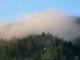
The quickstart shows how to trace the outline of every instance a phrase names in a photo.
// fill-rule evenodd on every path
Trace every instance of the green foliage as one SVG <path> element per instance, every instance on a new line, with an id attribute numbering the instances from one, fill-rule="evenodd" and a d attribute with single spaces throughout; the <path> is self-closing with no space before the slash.
<path id="1" fill-rule="evenodd" d="M 41 58 L 40 53 L 35 53 L 33 56 L 32 60 L 41 60 Z"/>
<path id="2" fill-rule="evenodd" d="M 79 56 L 75 56 L 74 59 L 75 60 L 79 60 Z"/>
<path id="3" fill-rule="evenodd" d="M 6 60 L 10 60 L 10 59 L 9 52 L 6 58 Z"/>
<path id="4" fill-rule="evenodd" d="M 42 56 L 42 60 L 53 60 L 53 56 L 51 51 L 46 51 Z"/>
<path id="5" fill-rule="evenodd" d="M 32 36 L 28 41 L 27 43 L 28 51 L 31 52 L 33 51 L 34 46 L 34 42 L 32 38 Z"/>
<path id="6" fill-rule="evenodd" d="M 59 37 L 54 37 L 49 33 L 45 34 L 47 33 L 42 32 L 42 34 L 40 35 L 33 35 L 33 34 L 28 36 L 25 38 L 20 38 L 22 39 L 16 38 L 14 40 L 14 38 L 9 41 L 8 41 L 1 39 L 0 40 L 0 60 L 80 60 L 79 56 L 80 58 L 80 46 L 75 45 L 74 43 L 74 46 L 70 40 L 69 42 L 62 40 L 64 39 L 57 38 Z M 46 50 L 43 49 L 46 48 Z"/>

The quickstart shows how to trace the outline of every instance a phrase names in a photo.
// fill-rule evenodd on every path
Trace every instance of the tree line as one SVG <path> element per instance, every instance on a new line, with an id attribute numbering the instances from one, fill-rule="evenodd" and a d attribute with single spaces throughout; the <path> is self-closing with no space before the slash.
<path id="1" fill-rule="evenodd" d="M 80 46 L 74 44 L 73 45 L 71 41 L 68 42 L 63 39 L 64 38 L 58 38 L 56 35 L 55 37 L 50 34 L 51 33 L 47 33 L 41 32 L 43 33 L 39 35 L 37 34 L 33 34 L 26 36 L 28 37 L 21 38 L 17 38 L 15 37 L 10 40 L 6 40 L 1 38 L 0 41 L 0 60 L 80 60 Z"/>

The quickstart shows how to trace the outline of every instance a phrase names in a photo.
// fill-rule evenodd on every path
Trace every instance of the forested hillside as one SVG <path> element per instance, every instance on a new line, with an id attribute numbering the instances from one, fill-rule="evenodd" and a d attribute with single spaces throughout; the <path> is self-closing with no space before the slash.
<path id="1" fill-rule="evenodd" d="M 0 60 L 80 60 L 80 46 L 74 44 L 73 45 L 71 41 L 66 41 L 62 38 L 59 38 L 55 36 L 54 38 L 50 33 L 45 34 L 43 31 L 41 35 L 36 34 L 28 35 L 27 37 L 23 38 L 20 39 L 15 37 L 10 40 L 7 41 L 7 40 L 1 38 L 0 41 Z"/>

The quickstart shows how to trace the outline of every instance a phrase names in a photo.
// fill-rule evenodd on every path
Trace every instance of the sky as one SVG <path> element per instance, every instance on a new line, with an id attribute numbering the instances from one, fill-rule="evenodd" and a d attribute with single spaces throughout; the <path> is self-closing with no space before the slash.
<path id="1" fill-rule="evenodd" d="M 80 0 L 0 0 L 0 21 L 3 21 L 10 22 L 18 16 L 20 15 L 31 14 L 35 13 L 36 12 L 40 12 L 44 11 L 44 10 L 49 8 L 61 11 L 63 11 L 68 14 L 72 16 L 80 16 Z"/>

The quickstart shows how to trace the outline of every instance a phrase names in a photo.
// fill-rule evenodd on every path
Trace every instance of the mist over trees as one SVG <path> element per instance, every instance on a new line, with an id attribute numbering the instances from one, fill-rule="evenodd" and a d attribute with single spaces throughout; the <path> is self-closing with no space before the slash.
<path id="1" fill-rule="evenodd" d="M 48 33 L 41 32 L 43 33 L 38 35 L 39 34 L 32 34 L 27 36 L 23 38 L 17 38 L 15 37 L 10 40 L 7 41 L 6 39 L 2 39 L 1 37 L 0 41 L 0 60 L 80 60 L 80 46 L 78 45 L 73 44 L 71 41 L 66 41 L 62 38 L 58 38 L 57 36 L 52 36 L 52 34 Z"/>
<path id="2" fill-rule="evenodd" d="M 80 34 L 80 25 L 78 24 L 80 20 L 78 20 L 80 19 L 72 16 L 70 16 L 64 12 L 59 11 L 52 9 L 47 9 L 42 12 L 36 12 L 32 14 L 26 14 L 22 16 L 16 17 L 15 20 L 14 18 L 12 22 L 8 23 L 5 22 L 1 23 L 0 24 L 0 38 L 3 38 L 8 40 L 12 38 L 14 36 L 18 37 L 19 38 L 23 38 L 23 37 L 28 35 L 31 34 L 41 34 L 42 31 L 46 32 L 45 33 L 49 32 L 54 36 L 55 35 L 59 37 L 59 38 L 63 38 L 62 37 L 66 40 L 68 40 L 66 41 L 72 40 L 79 36 Z"/>

